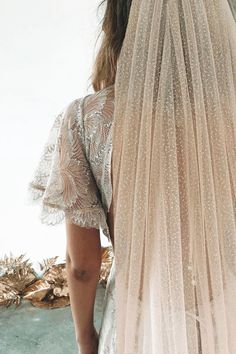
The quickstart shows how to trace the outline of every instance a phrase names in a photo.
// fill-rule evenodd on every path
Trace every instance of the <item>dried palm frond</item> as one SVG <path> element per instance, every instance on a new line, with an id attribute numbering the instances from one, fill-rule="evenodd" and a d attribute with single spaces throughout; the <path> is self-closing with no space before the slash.
<path id="1" fill-rule="evenodd" d="M 32 283 L 37 279 L 37 275 L 32 267 L 32 263 L 29 262 L 29 259 L 23 260 L 25 254 L 21 255 L 18 257 L 14 257 L 10 251 L 10 258 L 5 255 L 4 259 L 0 259 L 0 305 L 6 305 L 7 307 L 13 304 L 19 305 L 21 301 L 21 294 L 25 287 Z"/>
<path id="2" fill-rule="evenodd" d="M 9 258 L 5 255 L 4 259 L 0 259 L 0 275 L 1 282 L 4 282 L 11 286 L 16 290 L 20 292 L 29 284 L 33 282 L 37 277 L 37 276 L 32 266 L 32 263 L 29 262 L 29 259 L 23 260 L 25 254 L 18 256 L 20 257 L 14 257 L 11 252 Z"/>
<path id="3" fill-rule="evenodd" d="M 24 290 L 23 298 L 29 300 L 34 300 L 32 299 L 39 301 L 43 300 L 43 299 L 51 288 L 51 285 L 45 280 L 40 280 L 42 279 L 38 280 L 34 283 L 25 289 Z"/>
<path id="4" fill-rule="evenodd" d="M 100 275 L 99 283 L 101 283 L 105 288 L 106 286 L 107 280 L 109 275 L 111 266 L 113 261 L 114 255 L 112 246 L 107 247 L 103 248 L 102 247 L 101 253 L 102 251 L 102 261 Z"/>
<path id="5" fill-rule="evenodd" d="M 42 278 L 37 281 L 25 290 L 24 295 L 24 299 L 30 300 L 33 306 L 44 308 L 55 308 L 70 305 L 69 296 L 69 292 L 67 283 L 66 270 L 66 266 L 64 263 L 55 265 L 55 261 L 57 257 L 55 257 L 48 260 L 44 261 L 44 269 L 46 270 Z M 59 298 L 63 298 L 64 299 L 59 301 Z"/>
<path id="6" fill-rule="evenodd" d="M 56 256 L 45 260 L 44 259 L 42 263 L 39 263 L 40 267 L 40 270 L 44 273 L 50 269 L 54 266 L 58 257 L 59 256 Z"/>
<path id="7" fill-rule="evenodd" d="M 0 306 L 4 306 L 9 307 L 9 306 L 15 304 L 17 308 L 18 307 L 21 301 L 21 298 L 18 292 L 19 291 L 14 290 L 12 287 L 7 284 L 3 282 L 1 282 L 0 285 Z"/>
<path id="8" fill-rule="evenodd" d="M 18 257 L 14 257 L 10 252 L 10 257 L 6 257 L 0 261 L 0 305 L 9 306 L 12 304 L 20 305 L 21 298 L 31 301 L 31 305 L 41 308 L 54 308 L 66 306 L 70 304 L 66 270 L 66 263 L 55 264 L 58 256 L 43 260 L 43 262 L 39 264 L 42 275 L 39 278 L 29 262 L 29 260 L 23 260 L 25 255 L 21 255 Z M 112 263 L 114 257 L 112 247 L 101 248 L 102 260 L 99 282 L 105 287 Z"/>

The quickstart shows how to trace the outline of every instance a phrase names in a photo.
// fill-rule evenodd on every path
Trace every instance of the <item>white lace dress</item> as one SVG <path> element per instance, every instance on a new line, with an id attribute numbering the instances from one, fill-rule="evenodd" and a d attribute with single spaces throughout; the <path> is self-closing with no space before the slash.
<path id="1" fill-rule="evenodd" d="M 66 106 L 54 120 L 37 167 L 28 186 L 28 193 L 30 202 L 40 203 L 40 217 L 42 224 L 53 225 L 64 222 L 65 217 L 69 219 L 74 223 L 86 227 L 94 227 L 102 230 L 104 235 L 111 241 L 107 218 L 107 213 L 111 204 L 112 192 L 111 177 L 110 173 L 112 144 L 111 133 L 114 105 L 114 87 L 110 86 L 98 92 L 76 99 Z M 114 302 L 115 266 L 114 259 L 108 279 L 103 305 L 103 313 L 102 322 L 99 334 L 100 339 L 98 354 L 115 354 L 115 320 L 114 313 L 115 309 Z"/>

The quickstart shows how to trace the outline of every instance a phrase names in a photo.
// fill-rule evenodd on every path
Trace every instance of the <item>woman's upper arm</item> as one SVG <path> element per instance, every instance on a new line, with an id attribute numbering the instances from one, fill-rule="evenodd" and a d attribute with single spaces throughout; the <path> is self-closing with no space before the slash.
<path id="1" fill-rule="evenodd" d="M 100 234 L 98 229 L 94 228 L 85 228 L 75 224 L 71 223 L 66 220 L 66 235 L 67 241 L 66 254 L 67 262 L 70 262 L 73 267 L 77 268 L 89 268 L 93 269 L 99 267 L 101 263 L 101 251 Z"/>

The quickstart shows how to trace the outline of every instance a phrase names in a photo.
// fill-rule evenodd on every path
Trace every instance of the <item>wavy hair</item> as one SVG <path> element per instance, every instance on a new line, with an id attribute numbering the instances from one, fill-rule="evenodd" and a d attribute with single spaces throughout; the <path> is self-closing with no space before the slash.
<path id="1" fill-rule="evenodd" d="M 98 39 L 102 33 L 103 36 L 100 48 L 95 59 L 92 71 L 91 80 L 92 85 L 94 90 L 97 91 L 111 85 L 115 83 L 116 70 L 117 62 L 121 49 L 125 35 L 126 30 L 128 22 L 129 14 L 132 0 L 102 0 L 98 8 L 98 9 L 107 2 L 104 16 L 102 20 L 102 29 L 98 37 Z"/>

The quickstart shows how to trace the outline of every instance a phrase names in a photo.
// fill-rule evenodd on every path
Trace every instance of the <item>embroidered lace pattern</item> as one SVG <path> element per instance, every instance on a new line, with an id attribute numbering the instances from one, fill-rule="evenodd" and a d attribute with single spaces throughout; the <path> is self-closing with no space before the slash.
<path id="1" fill-rule="evenodd" d="M 66 218 L 71 222 L 84 227 L 100 228 L 110 241 L 110 235 L 107 220 L 107 212 L 110 204 L 112 192 L 110 177 L 111 134 L 113 99 L 112 97 L 113 87 L 111 86 L 96 93 L 76 99 L 66 106 L 56 117 L 50 130 L 49 135 L 39 160 L 39 163 L 28 186 L 28 201 L 32 203 L 41 203 L 41 209 L 40 218 L 42 223 L 53 225 L 63 222 Z"/>

